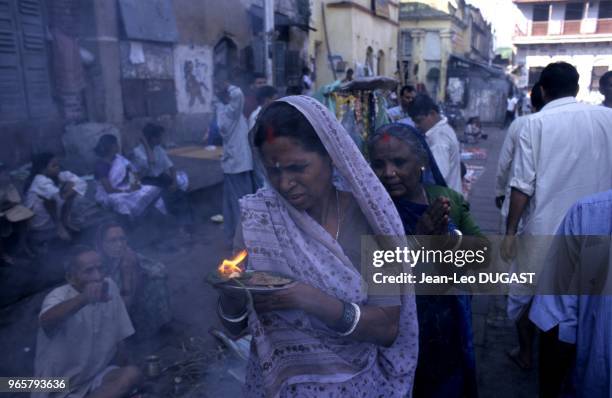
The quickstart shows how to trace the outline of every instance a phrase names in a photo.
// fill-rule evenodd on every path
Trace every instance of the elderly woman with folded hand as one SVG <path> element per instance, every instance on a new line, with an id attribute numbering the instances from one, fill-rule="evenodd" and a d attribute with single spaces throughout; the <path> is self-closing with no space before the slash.
<path id="1" fill-rule="evenodd" d="M 480 250 L 489 243 L 469 214 L 469 205 L 460 194 L 448 188 L 422 135 L 413 127 L 403 124 L 389 124 L 378 129 L 368 142 L 369 151 L 372 168 L 393 199 L 408 234 L 417 235 L 434 235 L 451 238 L 449 249 Z M 418 295 L 416 299 L 419 323 L 419 358 L 415 380 L 414 396 L 431 398 L 440 397 L 477 397 L 474 351 L 472 337 L 471 312 L 471 298 L 466 295 Z M 477 237 L 470 239 L 461 239 L 462 235 Z"/>
<path id="2" fill-rule="evenodd" d="M 262 112 L 253 131 L 255 147 L 265 170 L 268 186 L 241 200 L 242 224 L 236 240 L 238 248 L 246 248 L 249 254 L 248 269 L 281 273 L 298 282 L 279 292 L 254 295 L 252 308 L 245 295 L 221 293 L 218 313 L 227 326 L 236 332 L 247 326 L 253 337 L 246 382 L 246 396 L 251 397 L 382 397 L 405 397 L 411 394 L 417 354 L 417 330 L 414 295 L 369 296 L 360 269 L 360 235 L 398 236 L 398 244 L 403 243 L 404 231 L 393 203 L 349 136 L 332 114 L 314 99 L 303 96 L 290 96 L 274 102 Z"/>

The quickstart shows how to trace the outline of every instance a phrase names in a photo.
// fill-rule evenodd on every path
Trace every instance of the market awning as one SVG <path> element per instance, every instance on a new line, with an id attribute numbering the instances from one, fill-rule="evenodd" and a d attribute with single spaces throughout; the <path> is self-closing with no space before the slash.
<path id="1" fill-rule="evenodd" d="M 473 67 L 481 68 L 492 75 L 504 75 L 503 69 L 494 67 L 465 58 L 455 55 L 450 55 L 450 62 L 455 61 L 456 66 L 462 66 L 466 68 Z"/>

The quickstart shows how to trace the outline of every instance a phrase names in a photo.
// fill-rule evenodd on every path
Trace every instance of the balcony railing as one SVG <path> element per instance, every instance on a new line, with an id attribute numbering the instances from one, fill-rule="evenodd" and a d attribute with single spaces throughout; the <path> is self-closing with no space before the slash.
<path id="1" fill-rule="evenodd" d="M 596 33 L 600 34 L 611 33 L 612 33 L 612 18 L 608 19 L 598 19 Z"/>
<path id="2" fill-rule="evenodd" d="M 536 36 L 540 36 L 549 34 L 548 33 L 548 23 L 549 22 L 546 21 L 542 22 L 533 22 L 532 24 L 531 35 Z"/>
<path id="3" fill-rule="evenodd" d="M 567 21 L 564 21 L 563 28 L 563 34 L 566 35 L 571 35 L 580 34 L 581 25 L 581 21 L 579 20 L 571 20 Z"/>

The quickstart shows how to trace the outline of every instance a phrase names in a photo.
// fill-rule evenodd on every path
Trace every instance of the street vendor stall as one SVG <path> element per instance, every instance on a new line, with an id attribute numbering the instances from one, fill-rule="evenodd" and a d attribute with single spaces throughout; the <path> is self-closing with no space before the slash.
<path id="1" fill-rule="evenodd" d="M 380 126 L 390 122 L 386 111 L 388 104 L 387 99 L 390 93 L 396 90 L 398 83 L 395 79 L 379 76 L 374 77 L 360 78 L 344 83 L 337 82 L 324 87 L 317 97 L 322 102 L 335 114 L 365 156 L 365 142 L 372 133 Z"/>

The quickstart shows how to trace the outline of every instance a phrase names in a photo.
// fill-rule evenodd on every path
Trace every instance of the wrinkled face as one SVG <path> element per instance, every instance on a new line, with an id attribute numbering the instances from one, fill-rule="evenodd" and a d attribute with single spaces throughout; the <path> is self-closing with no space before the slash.
<path id="1" fill-rule="evenodd" d="M 437 112 L 432 111 L 426 115 L 419 115 L 414 117 L 413 120 L 416 126 L 422 133 L 426 133 L 428 131 L 440 121 L 440 118 Z"/>
<path id="2" fill-rule="evenodd" d="M 256 90 L 266 85 L 267 83 L 267 82 L 266 78 L 256 78 L 253 83 L 252 86 L 253 89 Z"/>
<path id="3" fill-rule="evenodd" d="M 421 184 L 421 169 L 424 165 L 413 152 L 410 146 L 406 143 L 392 136 L 384 136 L 375 143 L 370 154 L 370 159 L 372 168 L 392 198 L 397 198 L 405 196 L 410 196 L 418 191 Z"/>
<path id="4" fill-rule="evenodd" d="M 416 96 L 416 91 L 404 90 L 404 91 L 400 98 L 402 108 L 407 109 L 408 109 L 411 104 Z"/>
<path id="5" fill-rule="evenodd" d="M 102 282 L 104 278 L 104 273 L 102 267 L 102 258 L 96 251 L 90 251 L 80 254 L 76 260 L 76 263 L 73 270 L 68 276 L 68 280 L 78 291 L 82 291 L 87 284 L 97 282 Z"/>
<path id="6" fill-rule="evenodd" d="M 104 235 L 102 245 L 103 245 L 102 249 L 107 256 L 113 258 L 117 258 L 122 256 L 127 246 L 127 240 L 125 232 L 122 228 L 117 226 L 109 228 Z"/>
<path id="7" fill-rule="evenodd" d="M 262 158 L 272 185 L 295 209 L 307 211 L 315 207 L 324 195 L 332 186 L 332 164 L 330 158 L 315 152 L 305 150 L 297 140 L 286 137 L 278 137 L 264 143 L 261 148 Z"/>
<path id="8" fill-rule="evenodd" d="M 57 177 L 60 172 L 60 167 L 59 160 L 56 158 L 52 158 L 49 162 L 45 170 L 44 169 L 44 174 L 48 177 L 53 178 Z"/>
<path id="9" fill-rule="evenodd" d="M 600 91 L 603 96 L 607 99 L 612 99 L 612 77 L 605 79 L 604 84 L 600 86 Z"/>

